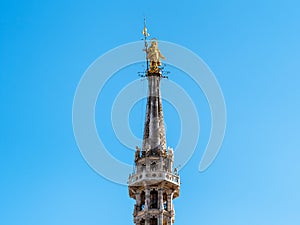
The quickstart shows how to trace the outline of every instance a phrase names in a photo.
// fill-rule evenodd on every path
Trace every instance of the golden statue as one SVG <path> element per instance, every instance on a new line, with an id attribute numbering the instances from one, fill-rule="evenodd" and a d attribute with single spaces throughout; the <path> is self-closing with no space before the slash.
<path id="1" fill-rule="evenodd" d="M 146 56 L 147 60 L 151 61 L 150 62 L 150 66 L 149 71 L 151 73 L 158 73 L 159 71 L 159 66 L 161 66 L 161 62 L 160 59 L 165 59 L 165 57 L 163 56 L 158 48 L 158 41 L 155 39 L 153 39 L 152 38 L 150 47 L 145 49 L 147 55 Z"/>

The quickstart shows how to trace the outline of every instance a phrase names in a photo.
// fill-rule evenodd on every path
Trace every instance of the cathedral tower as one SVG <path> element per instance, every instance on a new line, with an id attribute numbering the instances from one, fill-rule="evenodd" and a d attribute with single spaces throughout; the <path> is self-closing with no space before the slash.
<path id="1" fill-rule="evenodd" d="M 173 149 L 166 147 L 166 141 L 161 97 L 160 92 L 160 80 L 163 78 L 161 70 L 161 64 L 160 59 L 164 59 L 164 56 L 159 52 L 157 40 L 152 39 L 149 48 L 147 42 L 148 35 L 146 26 L 144 26 L 143 34 L 144 36 L 147 67 L 145 75 L 148 81 L 148 94 L 146 110 L 146 119 L 144 128 L 144 132 L 142 148 L 136 147 L 135 158 L 135 168 L 133 173 L 129 177 L 128 183 L 129 187 L 129 194 L 131 198 L 135 199 L 134 211 L 133 213 L 135 225 L 172 225 L 174 222 L 174 214 L 173 200 L 180 195 L 180 180 L 177 171 L 173 169 L 174 156 Z"/>

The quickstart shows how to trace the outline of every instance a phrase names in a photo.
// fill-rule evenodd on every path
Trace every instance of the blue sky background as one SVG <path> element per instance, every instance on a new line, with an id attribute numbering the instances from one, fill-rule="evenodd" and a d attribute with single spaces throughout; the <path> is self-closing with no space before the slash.
<path id="1" fill-rule="evenodd" d="M 200 140 L 195 153 L 189 162 L 181 171 L 181 197 L 175 200 L 176 224 L 287 225 L 300 225 L 300 155 L 299 151 L 300 77 L 299 71 L 300 53 L 300 2 L 295 0 L 235 1 L 109 1 L 27 1 L 1 0 L 0 5 L 0 95 L 1 99 L 0 162 L 0 225 L 61 225 L 132 224 L 133 200 L 129 199 L 127 187 L 110 182 L 94 172 L 83 159 L 77 147 L 72 128 L 72 103 L 77 84 L 87 67 L 98 57 L 114 47 L 140 39 L 144 16 L 148 17 L 149 34 L 162 40 L 174 42 L 191 49 L 205 61 L 216 75 L 224 94 L 228 116 L 226 135 L 219 155 L 206 172 L 198 173 L 198 165 L 209 138 L 210 124 L 210 111 L 204 95 L 184 73 L 172 68 L 170 78 L 184 87 L 193 99 L 199 113 L 201 124 Z M 124 162 L 132 163 L 133 153 L 118 142 L 109 123 L 111 104 L 119 89 L 131 81 L 138 79 L 137 72 L 142 70 L 142 65 L 135 65 L 119 72 L 110 79 L 102 94 L 107 97 L 105 101 L 96 103 L 96 120 L 99 133 L 103 133 L 102 140 L 113 155 Z M 163 102 L 167 128 L 168 145 L 176 147 L 180 132 L 180 117 L 169 103 Z M 133 107 L 130 117 L 131 128 L 136 135 L 141 137 L 144 115 L 144 101 Z"/>

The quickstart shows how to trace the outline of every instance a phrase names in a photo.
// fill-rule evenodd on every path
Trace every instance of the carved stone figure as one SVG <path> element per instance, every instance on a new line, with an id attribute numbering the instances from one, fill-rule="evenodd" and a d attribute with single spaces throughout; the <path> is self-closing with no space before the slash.
<path id="1" fill-rule="evenodd" d="M 140 149 L 137 145 L 136 147 L 135 157 L 135 161 L 137 161 L 139 159 L 140 155 Z"/>

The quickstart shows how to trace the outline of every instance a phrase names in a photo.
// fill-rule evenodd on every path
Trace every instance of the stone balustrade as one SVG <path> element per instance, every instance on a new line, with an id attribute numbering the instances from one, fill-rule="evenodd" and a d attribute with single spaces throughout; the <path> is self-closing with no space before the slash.
<path id="1" fill-rule="evenodd" d="M 137 182 L 144 180 L 157 180 L 159 181 L 164 180 L 171 181 L 172 183 L 180 185 L 180 179 L 179 175 L 173 173 L 162 171 L 145 171 L 145 170 L 139 173 L 133 174 L 129 176 L 128 184 L 131 185 Z"/>

